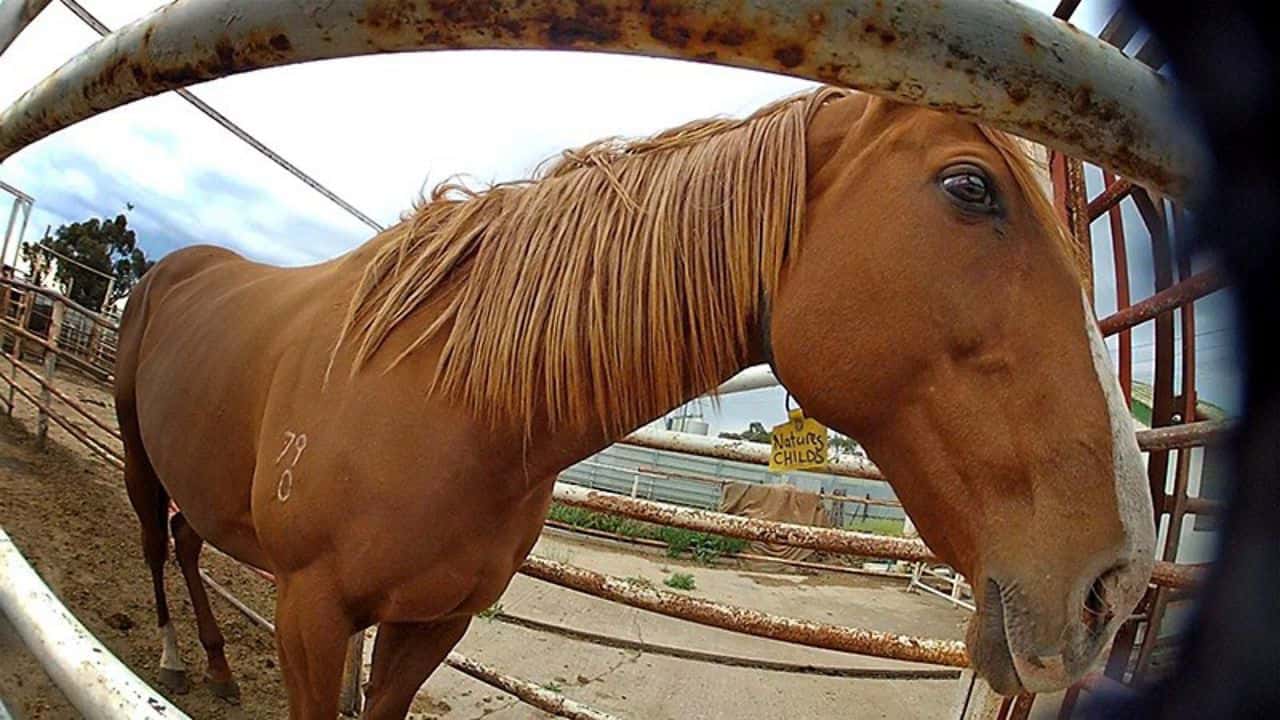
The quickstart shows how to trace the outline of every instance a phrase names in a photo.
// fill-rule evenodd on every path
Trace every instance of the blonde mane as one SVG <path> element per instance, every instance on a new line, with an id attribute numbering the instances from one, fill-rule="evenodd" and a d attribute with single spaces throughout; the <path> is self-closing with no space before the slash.
<path id="1" fill-rule="evenodd" d="M 493 423 L 520 420 L 527 431 L 540 412 L 551 426 L 583 428 L 594 422 L 610 437 L 628 431 L 694 395 L 710 390 L 744 363 L 762 302 L 776 286 L 784 260 L 801 231 L 805 201 L 805 134 L 810 117 L 824 102 L 847 91 L 825 88 L 770 105 L 746 118 L 701 120 L 640 140 L 605 139 L 564 153 L 529 181 L 501 184 L 479 193 L 447 182 L 388 234 L 367 267 L 353 297 L 334 354 L 346 341 L 354 345 L 353 373 L 366 364 L 397 326 L 432 298 L 454 290 L 443 313 L 419 333 L 393 364 L 441 333 L 448 333 L 431 388 L 462 401 L 471 411 Z"/>
<path id="2" fill-rule="evenodd" d="M 824 103 L 849 91 L 825 87 L 763 107 L 748 118 L 699 120 L 643 139 L 607 139 L 565 152 L 526 181 L 499 184 L 478 193 L 456 182 L 444 182 L 401 223 L 383 234 L 351 300 L 329 367 L 345 343 L 352 344 L 352 375 L 365 366 L 397 327 L 431 300 L 447 301 L 441 314 L 413 337 L 389 368 L 437 336 L 446 337 L 429 392 L 442 392 L 491 424 L 519 422 L 528 433 L 536 419 L 554 428 L 599 426 L 609 438 L 620 435 L 692 397 L 711 390 L 746 362 L 753 329 L 803 228 L 806 191 L 805 135 L 810 118 Z M 1005 158 L 1039 220 L 1057 228 L 1070 253 L 1079 258 L 1035 178 L 1029 155 L 1013 136 L 978 125 Z"/>

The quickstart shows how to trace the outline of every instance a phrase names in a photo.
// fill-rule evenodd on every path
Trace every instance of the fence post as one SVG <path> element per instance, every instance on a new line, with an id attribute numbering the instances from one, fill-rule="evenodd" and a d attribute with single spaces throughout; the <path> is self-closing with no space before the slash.
<path id="1" fill-rule="evenodd" d="M 348 644 L 342 679 L 339 710 L 342 715 L 352 717 L 359 717 L 362 710 L 363 700 L 363 679 L 365 630 L 360 630 L 350 637 Z"/>
<path id="2" fill-rule="evenodd" d="M 89 334 L 86 351 L 86 359 L 95 368 L 99 366 L 99 361 L 100 357 L 99 353 L 103 334 L 100 327 L 97 322 L 90 318 L 89 327 Z"/>
<path id="3" fill-rule="evenodd" d="M 5 348 L 4 343 L 7 338 L 11 338 L 10 342 L 16 342 L 16 334 L 8 332 L 7 326 L 8 322 L 9 307 L 11 300 L 11 286 L 4 280 L 0 278 L 0 285 L 2 285 L 2 290 L 0 290 L 0 354 L 5 353 Z M 10 410 L 12 405 L 12 399 L 6 397 L 5 401 L 7 414 Z"/>
<path id="4" fill-rule="evenodd" d="M 45 349 L 44 360 L 44 382 L 41 389 L 41 400 L 43 407 L 38 409 L 37 430 L 37 443 L 39 447 L 44 448 L 46 444 L 49 422 L 48 414 L 45 409 L 51 407 L 53 397 L 49 387 L 54 381 L 57 358 L 57 351 L 65 308 L 61 300 L 55 300 L 52 309 L 48 338 L 49 346 Z"/>
<path id="5" fill-rule="evenodd" d="M 15 385 L 17 381 L 18 371 L 17 365 L 21 362 L 22 335 L 15 331 L 12 349 L 11 377 L 8 392 L 7 414 L 12 416 L 15 394 Z M 34 302 L 34 293 L 30 290 L 23 290 L 15 326 L 20 330 L 26 330 Z"/>
<path id="6" fill-rule="evenodd" d="M 995 693 L 986 682 L 976 677 L 973 669 L 967 668 L 962 671 L 952 705 L 946 717 L 950 720 L 998 720 L 1005 709 L 1006 699 Z"/>

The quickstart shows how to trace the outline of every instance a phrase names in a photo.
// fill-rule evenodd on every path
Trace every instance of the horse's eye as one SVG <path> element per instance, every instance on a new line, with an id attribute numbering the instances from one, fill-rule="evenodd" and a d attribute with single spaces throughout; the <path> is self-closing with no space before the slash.
<path id="1" fill-rule="evenodd" d="M 981 168 L 970 164 L 959 164 L 948 168 L 938 177 L 940 185 L 950 198 L 964 209 L 979 212 L 994 212 L 996 205 L 992 183 Z"/>

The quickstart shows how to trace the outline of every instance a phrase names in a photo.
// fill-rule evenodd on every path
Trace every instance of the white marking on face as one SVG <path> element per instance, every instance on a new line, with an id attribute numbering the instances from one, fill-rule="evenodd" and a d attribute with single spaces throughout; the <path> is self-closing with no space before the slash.
<path id="1" fill-rule="evenodd" d="M 1119 569 L 1110 577 L 1106 599 L 1115 616 L 1103 630 L 1107 640 L 1099 646 L 1105 650 L 1118 629 L 1139 601 L 1146 589 L 1153 563 L 1155 538 L 1152 501 L 1146 472 L 1136 438 L 1132 419 L 1095 318 L 1087 295 L 1082 295 L 1085 331 L 1089 339 L 1092 361 L 1107 408 L 1112 439 L 1112 461 L 1116 509 L 1125 536 L 1114 560 L 1101 558 L 1099 562 L 1117 562 Z M 1009 641 L 1012 660 L 1020 681 L 1028 692 L 1047 692 L 1061 689 L 1075 680 L 1076 669 L 1068 667 L 1061 653 L 1049 654 L 1030 659 L 1013 646 L 1014 634 L 1010 625 L 1011 618 L 1007 607 L 1004 617 L 1006 637 Z M 1095 578 L 1082 577 L 1078 595 L 1081 603 Z M 1100 662 L 1108 654 L 1104 651 L 1094 656 L 1094 664 Z M 1097 572 L 1108 571 L 1109 567 L 1098 567 Z"/>
<path id="2" fill-rule="evenodd" d="M 181 657 L 176 637 L 176 631 L 174 626 L 171 622 L 161 627 L 162 639 L 162 652 L 160 663 L 162 669 L 178 671 L 186 671 L 185 665 Z"/>
<path id="3" fill-rule="evenodd" d="M 1136 438 L 1133 422 L 1117 377 L 1112 368 L 1109 355 L 1096 321 L 1087 295 L 1082 294 L 1086 331 L 1089 337 L 1093 361 L 1100 385 L 1109 410 L 1112 438 L 1115 487 L 1117 506 L 1125 532 L 1125 546 L 1121 551 L 1120 557 L 1138 566 L 1146 565 L 1137 593 L 1139 597 L 1145 588 L 1153 560 L 1155 538 L 1153 505 L 1147 475 Z"/>

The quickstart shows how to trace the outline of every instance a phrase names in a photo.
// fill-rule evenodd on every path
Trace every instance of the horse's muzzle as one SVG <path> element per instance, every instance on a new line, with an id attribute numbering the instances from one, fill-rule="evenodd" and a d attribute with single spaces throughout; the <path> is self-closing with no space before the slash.
<path id="1" fill-rule="evenodd" d="M 1068 593 L 1046 594 L 1025 591 L 1015 582 L 1002 583 L 990 578 L 985 581 L 979 611 L 969 625 L 967 643 L 975 670 L 1000 694 L 1010 695 L 1022 692 L 1052 692 L 1068 687 L 1100 664 L 1114 635 L 1141 598 L 1151 569 L 1143 563 L 1119 563 Z"/>

